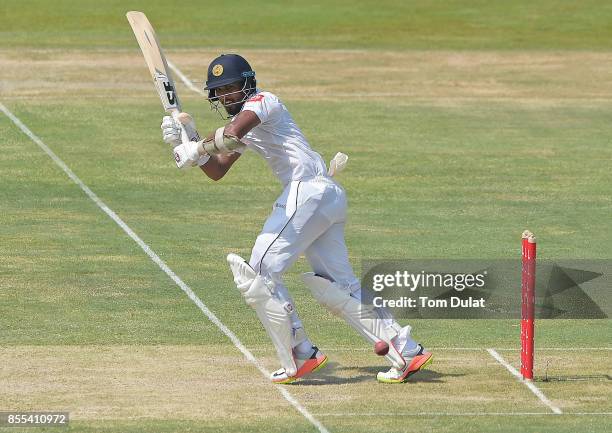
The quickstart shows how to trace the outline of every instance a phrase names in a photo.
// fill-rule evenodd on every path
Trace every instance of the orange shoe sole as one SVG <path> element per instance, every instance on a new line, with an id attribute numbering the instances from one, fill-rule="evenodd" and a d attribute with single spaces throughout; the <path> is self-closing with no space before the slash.
<path id="1" fill-rule="evenodd" d="M 324 354 L 323 357 L 316 359 L 310 359 L 305 362 L 298 370 L 295 376 L 291 376 L 286 379 L 278 381 L 273 381 L 274 383 L 281 384 L 286 384 L 294 382 L 298 379 L 306 375 L 317 371 L 321 369 L 325 366 L 328 361 L 328 357 Z"/>
<path id="2" fill-rule="evenodd" d="M 399 377 L 399 382 L 405 382 L 410 376 L 423 369 L 429 364 L 430 364 L 433 359 L 433 353 L 425 353 L 425 354 L 417 356 L 414 358 L 404 374 L 400 379 Z"/>

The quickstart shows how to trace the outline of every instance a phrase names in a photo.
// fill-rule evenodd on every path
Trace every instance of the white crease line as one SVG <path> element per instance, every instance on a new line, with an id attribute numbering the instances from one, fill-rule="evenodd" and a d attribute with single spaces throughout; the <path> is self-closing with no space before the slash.
<path id="1" fill-rule="evenodd" d="M 476 416 L 555 416 L 559 415 L 572 416 L 611 416 L 612 412 L 582 412 L 557 414 L 549 412 L 469 412 L 463 413 L 441 412 L 360 412 L 356 413 L 317 413 L 316 415 L 320 417 L 358 417 L 362 416 L 367 417 L 390 416 L 443 416 L 447 417 Z"/>
<path id="2" fill-rule="evenodd" d="M 612 347 L 569 347 L 565 348 L 561 347 L 538 347 L 538 351 L 583 351 L 587 350 L 602 351 L 608 351 L 612 350 Z M 495 350 L 502 351 L 520 351 L 520 348 L 498 348 Z"/>
<path id="3" fill-rule="evenodd" d="M 167 60 L 168 65 L 172 71 L 176 74 L 187 87 L 193 91 L 203 96 L 208 96 L 204 90 L 196 86 L 193 81 L 183 74 L 181 70 L 177 68 L 174 64 Z"/>
<path id="4" fill-rule="evenodd" d="M 538 347 L 538 351 L 583 351 L 587 350 L 592 351 L 608 351 L 612 350 L 612 347 L 570 347 L 566 348 L 560 347 Z M 480 351 L 487 349 L 484 347 L 434 347 L 426 346 L 428 350 L 469 351 Z M 343 351 L 372 351 L 372 348 L 364 347 L 340 347 L 332 348 L 319 345 L 319 348 L 332 352 L 334 351 L 338 352 Z M 520 348 L 496 348 L 497 351 L 520 351 Z M 258 348 L 257 350 L 264 350 L 264 348 Z"/>
<path id="5" fill-rule="evenodd" d="M 217 326 L 232 342 L 241 353 L 269 380 L 270 374 L 230 329 L 225 326 L 217 317 L 201 300 L 181 278 L 172 271 L 168 266 L 133 230 L 88 187 L 75 174 L 52 150 L 10 111 L 0 102 L 0 110 L 33 141 L 65 172 L 67 176 L 83 190 L 88 197 L 120 227 L 131 239 L 135 241 L 157 266 L 168 275 L 201 310 L 213 324 Z M 297 410 L 322 433 L 330 433 L 323 425 L 282 386 L 276 385 L 275 387 L 292 406 Z"/>
<path id="6" fill-rule="evenodd" d="M 527 386 L 542 402 L 551 409 L 554 414 L 562 414 L 561 409 L 554 405 L 533 382 L 524 380 L 519 372 L 511 365 L 497 352 L 493 349 L 489 348 L 487 352 L 521 382 Z"/>

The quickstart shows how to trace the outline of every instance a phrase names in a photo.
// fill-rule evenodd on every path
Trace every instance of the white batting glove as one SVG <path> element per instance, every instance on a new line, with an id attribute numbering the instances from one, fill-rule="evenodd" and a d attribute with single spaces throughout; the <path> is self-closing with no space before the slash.
<path id="1" fill-rule="evenodd" d="M 164 116 L 162 120 L 161 126 L 163 138 L 163 141 L 175 147 L 181 144 L 181 128 L 174 119 L 170 116 Z"/>
<path id="2" fill-rule="evenodd" d="M 210 156 L 205 154 L 201 156 L 198 152 L 198 148 L 199 146 L 197 142 L 191 141 L 184 143 L 180 144 L 174 147 L 174 151 L 173 152 L 175 161 L 178 168 L 182 169 L 191 167 L 195 165 L 201 166 L 207 162 Z"/>
<path id="3" fill-rule="evenodd" d="M 339 151 L 330 162 L 329 166 L 328 175 L 332 177 L 344 170 L 346 166 L 349 159 L 347 155 Z"/>

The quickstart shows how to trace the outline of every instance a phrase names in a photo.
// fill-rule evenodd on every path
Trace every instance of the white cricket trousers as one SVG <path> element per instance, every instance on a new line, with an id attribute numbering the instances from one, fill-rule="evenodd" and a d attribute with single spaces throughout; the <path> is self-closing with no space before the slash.
<path id="1" fill-rule="evenodd" d="M 354 274 L 350 264 L 344 238 L 344 231 L 347 209 L 346 193 L 332 178 L 320 176 L 305 180 L 293 181 L 289 183 L 274 204 L 273 209 L 255 243 L 250 259 L 250 266 L 262 276 L 274 282 L 277 295 L 283 301 L 295 305 L 283 281 L 283 275 L 301 255 L 305 255 L 315 273 L 348 288 L 352 291 L 360 291 L 360 283 Z M 302 325 L 295 308 L 292 317 L 292 326 L 299 329 Z"/>

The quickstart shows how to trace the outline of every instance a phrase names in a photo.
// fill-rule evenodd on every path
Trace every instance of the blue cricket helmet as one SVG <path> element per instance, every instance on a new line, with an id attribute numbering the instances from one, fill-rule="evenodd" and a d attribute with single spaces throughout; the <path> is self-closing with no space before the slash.
<path id="1" fill-rule="evenodd" d="M 216 88 L 237 82 L 243 82 L 243 89 L 251 93 L 255 91 L 256 86 L 255 73 L 245 58 L 236 54 L 222 54 L 211 62 L 208 68 L 206 85 L 204 89 L 208 91 L 209 99 L 214 99 L 215 95 L 214 91 Z"/>

